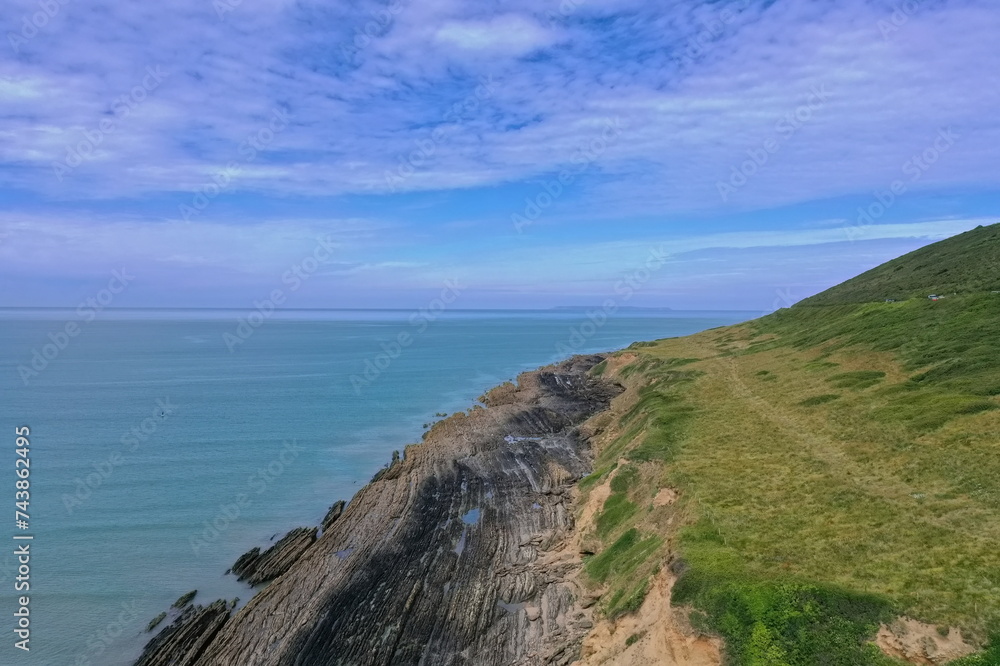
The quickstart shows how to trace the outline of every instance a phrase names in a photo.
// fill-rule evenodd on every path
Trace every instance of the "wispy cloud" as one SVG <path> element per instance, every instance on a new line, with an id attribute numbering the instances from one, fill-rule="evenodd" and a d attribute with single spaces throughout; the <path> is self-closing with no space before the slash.
<path id="1" fill-rule="evenodd" d="M 946 127 L 966 136 L 909 188 L 910 207 L 900 205 L 883 221 L 902 234 L 907 220 L 983 214 L 997 190 L 994 147 L 1000 144 L 1000 94 L 991 83 L 1000 60 L 994 47 L 1000 14 L 987 0 L 923 3 L 886 31 L 896 6 L 887 0 L 826 3 L 752 0 L 655 4 L 626 0 L 549 3 L 508 2 L 502 10 L 451 0 L 367 0 L 343 5 L 287 0 L 230 3 L 224 13 L 202 0 L 139 4 L 118 2 L 67 3 L 41 27 L 30 28 L 37 0 L 10 0 L 5 17 L 6 55 L 0 59 L 0 195 L 8 202 L 4 219 L 39 270 L 57 274 L 89 257 L 107 263 L 119 250 L 105 239 L 110 228 L 128 228 L 129 252 L 154 264 L 238 275 L 284 259 L 288 233 L 348 218 L 377 229 L 389 225 L 414 248 L 403 256 L 359 244 L 346 261 L 368 275 L 419 270 L 409 263 L 453 264 L 446 250 L 474 256 L 482 243 L 506 251 L 511 218 L 545 181 L 568 169 L 600 126 L 620 118 L 622 135 L 553 205 L 512 258 L 544 253 L 580 238 L 596 246 L 612 220 L 617 236 L 644 243 L 652 224 L 671 237 L 705 238 L 704 229 L 728 230 L 736 218 L 757 215 L 745 231 L 757 240 L 820 233 L 814 220 L 852 218 L 857 205 L 894 180 L 905 163 Z M 779 147 L 736 196 L 721 200 L 717 184 L 776 133 Z M 235 161 L 242 169 L 191 227 L 180 226 L 178 209 Z M 419 170 L 387 192 L 386 177 L 418 148 L 417 142 L 445 125 L 450 132 L 421 158 Z M 289 116 L 288 126 L 246 161 L 247 138 L 259 135 L 276 109 Z M 819 87 L 829 90 L 829 101 L 787 135 L 781 126 Z M 486 77 L 496 84 L 490 95 L 455 113 Z M 154 88 L 148 73 L 163 72 Z"/>

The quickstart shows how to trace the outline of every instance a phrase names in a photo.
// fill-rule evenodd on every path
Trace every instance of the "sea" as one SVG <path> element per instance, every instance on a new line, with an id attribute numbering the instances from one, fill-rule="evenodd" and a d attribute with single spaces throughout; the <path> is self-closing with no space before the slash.
<path id="1" fill-rule="evenodd" d="M 0 540 L 0 665 L 125 666 L 134 662 L 148 638 L 147 624 L 187 591 L 196 590 L 195 604 L 222 598 L 247 603 L 254 591 L 225 573 L 239 555 L 256 545 L 265 547 L 293 527 L 317 525 L 333 502 L 349 498 L 403 446 L 419 442 L 426 426 L 444 415 L 470 408 L 484 391 L 525 371 L 575 354 L 620 349 L 635 341 L 681 336 L 754 318 L 760 312 L 623 311 L 610 316 L 569 309 L 538 311 L 474 311 L 284 310 L 265 314 L 222 310 L 122 310 L 0 309 L 0 452 L 0 502 L 7 503 L 7 517 Z"/>

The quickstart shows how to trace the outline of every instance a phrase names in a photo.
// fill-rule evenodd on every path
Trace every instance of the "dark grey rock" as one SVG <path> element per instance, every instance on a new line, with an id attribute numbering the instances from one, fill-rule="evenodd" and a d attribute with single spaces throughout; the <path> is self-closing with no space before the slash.
<path id="1" fill-rule="evenodd" d="M 206 607 L 198 606 L 188 606 L 178 618 L 151 640 L 135 666 L 191 666 L 198 663 L 205 649 L 231 615 L 226 602 L 219 600 Z"/>
<path id="2" fill-rule="evenodd" d="M 258 585 L 283 575 L 316 540 L 318 529 L 301 527 L 291 531 L 272 547 L 261 553 L 260 548 L 256 547 L 244 554 L 234 563 L 231 572 L 252 586 Z"/>
<path id="3" fill-rule="evenodd" d="M 289 568 L 218 629 L 208 646 L 191 661 L 179 661 L 193 653 L 186 645 L 153 639 L 140 666 L 167 664 L 206 666 L 351 666 L 421 664 L 428 666 L 540 664 L 567 665 L 577 659 L 587 623 L 580 620 L 583 593 L 574 582 L 578 559 L 545 555 L 565 545 L 574 527 L 568 489 L 589 472 L 589 445 L 576 426 L 606 407 L 621 388 L 586 373 L 604 357 L 581 357 L 519 376 L 517 387 L 505 387 L 502 398 L 437 423 L 420 445 L 408 447 L 405 456 L 380 472 L 346 506 L 328 513 L 322 536 L 299 554 Z M 238 566 L 256 570 L 264 556 L 258 549 L 241 557 Z"/>

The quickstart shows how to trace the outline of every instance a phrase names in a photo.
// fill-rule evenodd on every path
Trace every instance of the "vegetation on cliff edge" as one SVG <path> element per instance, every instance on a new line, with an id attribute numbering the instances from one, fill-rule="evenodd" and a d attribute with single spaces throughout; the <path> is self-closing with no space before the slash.
<path id="1" fill-rule="evenodd" d="M 609 617 L 640 607 L 651 576 L 677 552 L 675 600 L 695 606 L 699 625 L 726 638 L 727 659 L 734 664 L 894 664 L 871 643 L 878 625 L 899 614 L 940 626 L 957 626 L 968 641 L 985 646 L 1000 620 L 1000 386 L 1000 294 L 993 293 L 1000 227 L 980 228 L 899 259 L 791 309 L 746 324 L 629 348 L 627 365 L 610 363 L 600 371 L 628 385 L 632 403 L 597 452 L 594 475 L 584 482 L 587 492 L 607 482 L 607 499 L 594 521 L 595 554 L 585 565 L 593 580 L 608 587 L 602 602 Z M 951 296 L 934 302 L 925 296 L 930 275 L 948 276 Z M 987 651 L 954 663 L 963 666 L 1000 665 L 1000 646 Z M 666 487 L 679 492 L 677 503 L 653 502 Z M 905 301 L 875 297 L 891 287 Z"/>

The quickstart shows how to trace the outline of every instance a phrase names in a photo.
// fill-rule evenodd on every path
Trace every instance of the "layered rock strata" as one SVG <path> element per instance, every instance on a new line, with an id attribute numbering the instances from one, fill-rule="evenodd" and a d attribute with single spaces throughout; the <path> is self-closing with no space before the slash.
<path id="1" fill-rule="evenodd" d="M 588 445 L 576 426 L 606 407 L 620 388 L 587 374 L 602 356 L 584 356 L 519 376 L 517 385 L 505 384 L 482 397 L 483 405 L 435 424 L 421 445 L 408 446 L 403 457 L 378 473 L 345 507 L 334 505 L 324 521 L 322 536 L 300 549 L 309 535 L 293 530 L 295 549 L 282 549 L 281 574 L 237 613 L 215 625 L 192 612 L 185 622 L 175 622 L 151 642 L 139 663 L 144 666 L 311 666 L 408 664 L 497 666 L 515 664 L 568 664 L 578 656 L 580 643 L 590 626 L 583 595 L 572 580 L 580 565 L 576 553 L 560 552 L 573 531 L 572 485 L 589 472 Z M 271 550 L 242 562 L 256 571 Z"/>
<path id="2" fill-rule="evenodd" d="M 273 546 L 262 553 L 258 546 L 243 555 L 234 563 L 231 572 L 252 586 L 256 586 L 279 577 L 288 571 L 299 558 L 316 540 L 318 528 L 299 527 L 289 532 Z"/>

